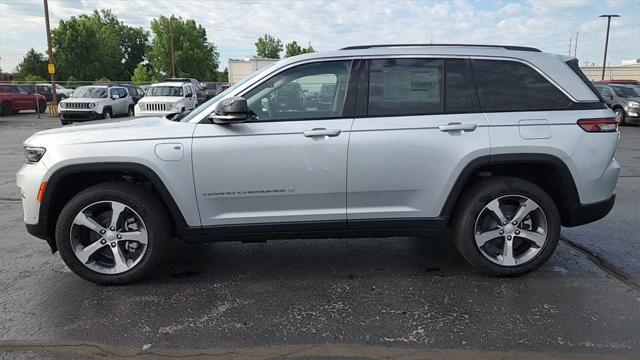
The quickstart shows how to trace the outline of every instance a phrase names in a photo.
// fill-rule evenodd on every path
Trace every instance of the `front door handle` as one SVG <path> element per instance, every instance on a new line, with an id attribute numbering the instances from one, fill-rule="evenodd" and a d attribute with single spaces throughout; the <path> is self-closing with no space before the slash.
<path id="1" fill-rule="evenodd" d="M 307 130 L 302 132 L 303 136 L 308 137 L 325 137 L 323 136 L 333 137 L 337 136 L 341 133 L 342 129 L 333 129 L 319 128 L 315 128 L 311 130 Z"/>
<path id="2" fill-rule="evenodd" d="M 441 125 L 438 127 L 441 131 L 446 132 L 468 131 L 473 131 L 477 128 L 477 124 L 472 124 L 454 123 L 450 123 L 446 125 Z"/>

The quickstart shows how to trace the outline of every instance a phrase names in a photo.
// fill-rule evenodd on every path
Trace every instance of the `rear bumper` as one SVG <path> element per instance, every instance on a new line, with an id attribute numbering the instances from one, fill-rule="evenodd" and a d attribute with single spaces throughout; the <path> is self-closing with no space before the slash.
<path id="1" fill-rule="evenodd" d="M 605 217 L 611 210 L 614 206 L 616 195 L 614 194 L 609 199 L 591 204 L 580 204 L 572 209 L 567 220 L 563 222 L 563 226 L 570 227 L 582 225 L 590 223 Z"/>

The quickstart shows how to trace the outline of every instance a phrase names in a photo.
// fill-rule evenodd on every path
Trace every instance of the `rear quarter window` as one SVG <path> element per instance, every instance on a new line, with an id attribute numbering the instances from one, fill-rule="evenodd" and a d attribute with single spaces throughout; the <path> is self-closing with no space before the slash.
<path id="1" fill-rule="evenodd" d="M 508 111 L 562 110 L 568 108 L 572 103 L 560 90 L 534 69 L 527 65 L 519 62 L 500 60 L 485 60 L 473 59 L 471 61 L 476 81 L 481 108 L 485 112 Z"/>

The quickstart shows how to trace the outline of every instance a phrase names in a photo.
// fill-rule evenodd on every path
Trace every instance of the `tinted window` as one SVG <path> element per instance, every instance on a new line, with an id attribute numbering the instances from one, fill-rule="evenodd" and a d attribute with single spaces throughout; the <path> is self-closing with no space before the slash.
<path id="1" fill-rule="evenodd" d="M 466 66 L 464 59 L 445 59 L 445 71 L 446 75 L 445 84 L 445 111 L 448 113 L 469 112 L 473 110 L 472 94 Z"/>
<path id="2" fill-rule="evenodd" d="M 124 98 L 128 96 L 128 95 L 127 91 L 123 88 L 118 88 L 117 91 L 118 89 L 118 93 L 120 97 L 120 98 Z"/>
<path id="3" fill-rule="evenodd" d="M 286 119 L 297 120 L 330 118 L 342 116 L 348 81 L 351 61 L 332 61 L 301 65 L 284 71 L 274 76 L 249 92 L 245 96 L 251 110 L 256 113 L 258 121 L 286 120 Z"/>
<path id="4" fill-rule="evenodd" d="M 20 86 L 18 88 L 17 86 L 18 93 L 25 95 L 28 95 L 30 92 L 27 88 Z"/>
<path id="5" fill-rule="evenodd" d="M 472 60 L 471 59 L 478 89 L 480 103 L 483 111 L 526 111 L 564 109 L 569 107 L 571 103 L 563 93 L 536 71 L 530 67 L 522 63 L 511 61 L 485 60 Z"/>
<path id="6" fill-rule="evenodd" d="M 428 114 L 443 113 L 443 83 L 444 63 L 442 59 L 382 59 L 370 61 L 368 112 L 369 116 Z"/>
<path id="7" fill-rule="evenodd" d="M 193 93 L 191 89 L 191 86 L 187 85 L 185 86 L 186 92 L 185 90 L 185 95 L 193 95 Z M 180 96 L 182 95 L 181 93 Z"/>
<path id="8" fill-rule="evenodd" d="M 638 95 L 634 89 L 629 87 L 614 86 L 612 87 L 617 96 L 625 98 L 630 97 L 637 97 Z"/>

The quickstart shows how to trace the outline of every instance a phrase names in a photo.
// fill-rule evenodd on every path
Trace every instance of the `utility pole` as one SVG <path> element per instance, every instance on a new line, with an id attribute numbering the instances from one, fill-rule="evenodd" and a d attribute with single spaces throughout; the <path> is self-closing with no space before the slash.
<path id="1" fill-rule="evenodd" d="M 579 32 L 577 32 L 576 35 L 574 46 L 574 57 L 577 57 L 577 53 L 578 41 Z"/>
<path id="2" fill-rule="evenodd" d="M 602 66 L 602 71 L 601 80 L 604 80 L 607 57 L 608 45 L 610 28 L 611 18 L 614 17 L 620 17 L 620 15 L 601 15 L 598 17 L 606 17 L 607 19 L 607 26 L 605 43 L 604 54 L 604 58 Z"/>
<path id="3" fill-rule="evenodd" d="M 174 19 L 174 15 L 172 15 L 170 19 L 170 27 L 171 47 L 171 53 L 172 73 L 172 77 L 176 78 L 175 77 L 175 60 L 174 43 L 173 24 Z"/>
<path id="4" fill-rule="evenodd" d="M 570 39 L 568 49 L 568 56 L 571 56 L 572 46 L 572 38 L 570 35 Z"/>
<path id="5" fill-rule="evenodd" d="M 45 21 L 47 38 L 48 48 L 48 71 L 51 77 L 51 90 L 52 94 L 53 106 L 57 106 L 57 96 L 55 84 L 55 64 L 53 56 L 51 40 L 51 36 L 49 16 L 48 7 L 48 0 L 43 0 L 44 2 Z"/>

